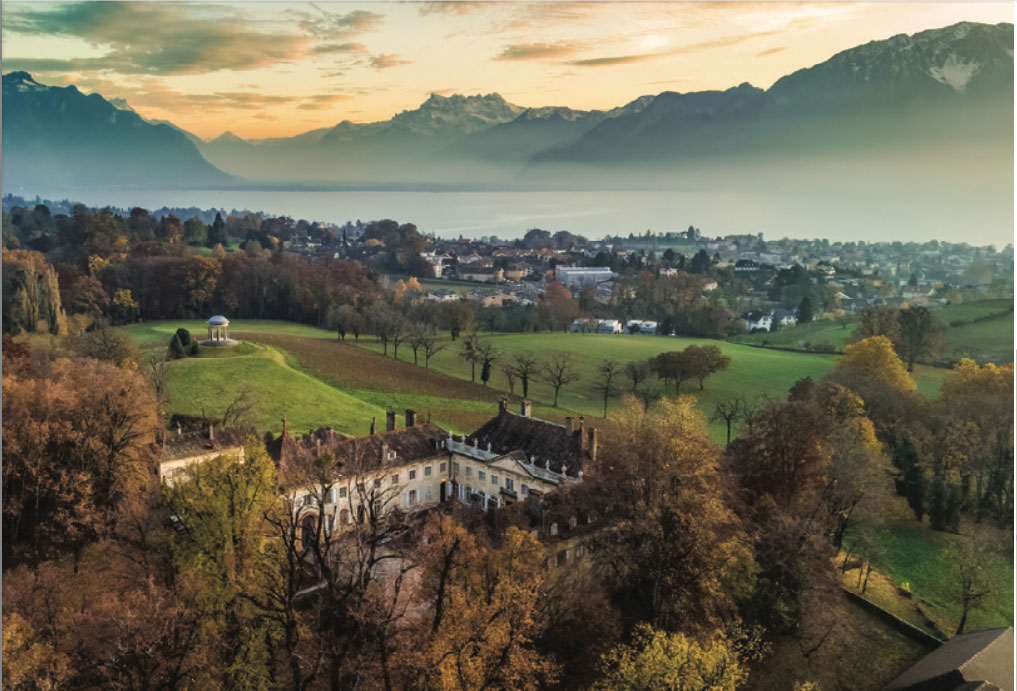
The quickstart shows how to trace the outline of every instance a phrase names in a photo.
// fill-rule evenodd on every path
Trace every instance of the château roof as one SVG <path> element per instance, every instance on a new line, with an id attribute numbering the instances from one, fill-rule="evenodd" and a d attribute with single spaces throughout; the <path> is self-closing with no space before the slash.
<path id="1" fill-rule="evenodd" d="M 168 435 L 161 448 L 160 461 L 168 461 L 207 455 L 215 451 L 243 445 L 244 441 L 244 432 L 237 428 L 211 426 L 205 429 L 183 433 L 177 433 Z"/>
<path id="2" fill-rule="evenodd" d="M 886 686 L 882 691 L 957 691 L 976 688 L 1013 690 L 1014 658 L 1014 637 L 1012 628 L 998 628 L 969 633 L 954 637 L 929 654 Z"/>
<path id="3" fill-rule="evenodd" d="M 574 475 L 583 469 L 583 463 L 590 458 L 585 449 L 585 440 L 580 439 L 578 427 L 570 433 L 565 425 L 513 413 L 506 410 L 475 431 L 470 437 L 475 440 L 475 444 L 486 449 L 489 442 L 492 451 L 498 454 L 505 454 L 520 450 L 526 459 L 534 458 L 542 466 L 546 463 L 548 469 L 557 474 L 565 464 L 567 474 Z"/>

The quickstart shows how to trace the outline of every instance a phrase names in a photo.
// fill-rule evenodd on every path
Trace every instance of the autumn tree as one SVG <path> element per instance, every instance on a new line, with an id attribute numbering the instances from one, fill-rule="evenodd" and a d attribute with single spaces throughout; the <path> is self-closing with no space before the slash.
<path id="1" fill-rule="evenodd" d="M 692 345 L 686 348 L 683 354 L 690 362 L 691 375 L 698 380 L 700 390 L 704 390 L 704 382 L 707 377 L 716 372 L 726 370 L 730 365 L 731 360 L 729 356 L 724 355 L 718 347 L 713 345 L 699 346 Z"/>
<path id="2" fill-rule="evenodd" d="M 892 342 L 896 342 L 900 333 L 900 323 L 897 308 L 886 306 L 869 306 L 859 309 L 857 317 L 857 325 L 852 333 L 851 340 L 857 342 L 878 336 L 885 336 Z"/>
<path id="3" fill-rule="evenodd" d="M 579 315 L 579 307 L 569 291 L 559 281 L 555 280 L 549 284 L 545 293 L 542 297 L 541 306 L 547 316 L 548 323 L 551 331 L 566 331 L 571 323 Z"/>
<path id="4" fill-rule="evenodd" d="M 579 374 L 574 369 L 571 353 L 557 353 L 549 356 L 541 369 L 541 378 L 554 390 L 553 404 L 557 408 L 560 390 L 564 387 L 579 380 Z"/>
<path id="5" fill-rule="evenodd" d="M 987 560 L 991 553 L 987 546 L 978 542 L 975 537 L 968 537 L 956 548 L 953 559 L 956 571 L 956 586 L 957 598 L 961 606 L 961 613 L 955 637 L 964 633 L 969 613 L 982 608 L 994 593 L 994 582 L 988 571 Z"/>
<path id="6" fill-rule="evenodd" d="M 555 680 L 556 665 L 532 646 L 543 625 L 538 603 L 546 572 L 544 547 L 530 534 L 510 526 L 498 545 L 488 545 L 447 516 L 436 514 L 428 522 L 416 557 L 421 569 L 418 616 L 409 645 L 402 646 L 397 665 L 402 685 L 416 688 L 461 690 L 487 688 L 539 689 Z"/>
<path id="7" fill-rule="evenodd" d="M 246 445 L 244 462 L 228 457 L 220 457 L 203 462 L 195 467 L 189 480 L 168 488 L 166 503 L 185 529 L 174 544 L 174 561 L 191 586 L 185 597 L 188 604 L 199 612 L 203 620 L 201 645 L 205 661 L 204 678 L 206 683 L 220 687 L 249 688 L 268 686 L 271 666 L 268 642 L 277 635 L 273 622 L 262 617 L 250 598 L 259 596 L 268 585 L 262 578 L 266 571 L 263 561 L 279 559 L 279 544 L 272 538 L 265 518 L 278 502 L 277 480 L 274 465 L 259 442 L 251 438 Z"/>
<path id="8" fill-rule="evenodd" d="M 603 657 L 604 677 L 592 687 L 597 691 L 640 691 L 646 689 L 655 689 L 673 691 L 733 691 L 742 687 L 749 677 L 749 664 L 761 657 L 761 650 L 757 642 L 747 637 L 733 637 L 721 632 L 714 633 L 705 644 L 681 633 L 670 633 L 641 623 L 636 628 L 633 643 L 621 645 Z"/>
<path id="9" fill-rule="evenodd" d="M 109 362 L 115 365 L 129 369 L 137 369 L 141 360 L 140 352 L 131 339 L 123 330 L 107 327 L 103 327 L 81 335 L 70 340 L 71 347 L 81 356 Z"/>
<path id="10" fill-rule="evenodd" d="M 607 568 L 615 595 L 626 610 L 667 630 L 708 631 L 735 616 L 736 604 L 752 590 L 753 558 L 736 516 L 724 502 L 716 448 L 711 444 L 705 422 L 691 396 L 660 400 L 654 408 L 646 408 L 629 395 L 615 420 L 616 430 L 602 457 L 610 459 L 610 468 L 589 481 L 597 512 L 611 515 L 616 519 L 596 537 L 598 558 Z"/>

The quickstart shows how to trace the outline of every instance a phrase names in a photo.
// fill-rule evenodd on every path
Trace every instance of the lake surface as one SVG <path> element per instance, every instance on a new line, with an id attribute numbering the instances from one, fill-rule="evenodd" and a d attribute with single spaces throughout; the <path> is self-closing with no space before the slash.
<path id="1" fill-rule="evenodd" d="M 934 189 L 877 193 L 847 189 L 806 189 L 794 184 L 782 189 L 730 189 L 543 191 L 405 191 L 245 189 L 201 190 L 56 190 L 38 193 L 47 198 L 68 198 L 94 206 L 143 207 L 152 210 L 163 206 L 250 210 L 332 223 L 386 218 L 415 223 L 422 232 L 444 236 L 520 238 L 528 229 L 567 230 L 594 240 L 609 234 L 682 231 L 692 224 L 708 236 L 762 232 L 770 241 L 784 237 L 871 241 L 935 239 L 1002 246 L 1014 241 L 1012 194 L 976 195 L 950 194 Z M 25 191 L 5 190 L 26 196 Z"/>

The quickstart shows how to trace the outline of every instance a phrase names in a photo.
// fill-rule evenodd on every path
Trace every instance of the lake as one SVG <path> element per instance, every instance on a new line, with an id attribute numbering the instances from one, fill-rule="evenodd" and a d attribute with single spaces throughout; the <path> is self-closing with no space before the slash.
<path id="1" fill-rule="evenodd" d="M 594 240 L 608 234 L 682 231 L 692 224 L 708 236 L 762 232 L 770 241 L 784 237 L 874 241 L 926 241 L 932 239 L 1002 246 L 1013 241 L 1013 197 L 1009 195 L 954 195 L 935 190 L 859 194 L 849 189 L 808 191 L 794 184 L 780 190 L 754 188 L 750 185 L 737 189 L 629 190 L 535 190 L 473 191 L 252 189 L 90 190 L 56 190 L 38 194 L 48 198 L 67 198 L 97 206 L 186 207 L 244 209 L 332 223 L 386 218 L 415 223 L 422 232 L 444 236 L 520 238 L 528 229 L 567 230 Z M 18 190 L 4 190 L 27 196 Z"/>

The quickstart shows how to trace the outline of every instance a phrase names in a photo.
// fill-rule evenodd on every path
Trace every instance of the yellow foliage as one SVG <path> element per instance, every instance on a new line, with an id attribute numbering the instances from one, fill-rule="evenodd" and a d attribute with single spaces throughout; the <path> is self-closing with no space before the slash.
<path id="1" fill-rule="evenodd" d="M 838 359 L 833 374 L 845 377 L 849 380 L 862 380 L 868 383 L 879 383 L 904 392 L 917 390 L 914 381 L 897 355 L 890 340 L 884 336 L 875 336 L 847 346 L 844 355 Z"/>
<path id="2" fill-rule="evenodd" d="M 96 277 L 112 264 L 109 260 L 97 255 L 93 255 L 88 257 L 88 269 L 91 276 Z"/>
<path id="3" fill-rule="evenodd" d="M 31 689 L 41 691 L 62 688 L 64 682 L 69 677 L 68 660 L 64 654 L 56 652 L 52 645 L 40 640 L 29 624 L 17 612 L 2 617 L 2 630 L 3 689 Z"/>

